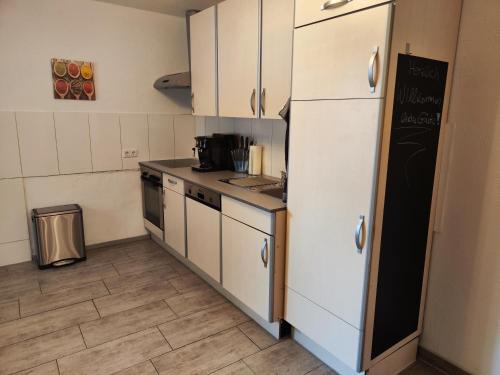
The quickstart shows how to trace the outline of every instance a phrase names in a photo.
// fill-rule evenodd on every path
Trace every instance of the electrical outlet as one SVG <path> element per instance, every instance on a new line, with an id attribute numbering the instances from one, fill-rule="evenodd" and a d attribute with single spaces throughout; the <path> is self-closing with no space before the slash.
<path id="1" fill-rule="evenodd" d="M 136 149 L 131 149 L 130 152 L 131 156 L 129 157 L 136 158 L 139 156 L 139 151 Z"/>
<path id="2" fill-rule="evenodd" d="M 131 150 L 126 149 L 122 150 L 122 158 L 130 158 L 130 151 Z"/>
<path id="3" fill-rule="evenodd" d="M 123 149 L 122 152 L 122 158 L 137 158 L 139 154 L 139 151 L 136 149 Z"/>

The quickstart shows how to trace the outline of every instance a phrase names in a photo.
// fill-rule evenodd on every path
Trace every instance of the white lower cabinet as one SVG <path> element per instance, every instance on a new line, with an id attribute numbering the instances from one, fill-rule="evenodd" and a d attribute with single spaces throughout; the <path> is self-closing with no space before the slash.
<path id="1" fill-rule="evenodd" d="M 187 197 L 186 200 L 187 232 L 188 259 L 217 282 L 220 282 L 221 244 L 220 234 L 221 232 L 221 212 L 216 210 Z"/>
<path id="2" fill-rule="evenodd" d="M 185 235 L 185 202 L 184 204 L 185 197 L 178 193 L 169 189 L 164 189 L 164 242 L 177 252 L 184 257 L 186 256 Z"/>
<path id="3" fill-rule="evenodd" d="M 223 287 L 265 320 L 271 320 L 271 292 L 273 287 L 272 283 L 273 243 L 271 236 L 233 219 L 222 215 L 222 253 L 223 275 L 222 281 Z"/>

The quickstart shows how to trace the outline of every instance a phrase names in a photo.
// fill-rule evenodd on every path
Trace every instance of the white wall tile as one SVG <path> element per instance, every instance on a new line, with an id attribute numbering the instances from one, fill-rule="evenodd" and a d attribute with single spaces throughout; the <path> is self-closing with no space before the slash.
<path id="1" fill-rule="evenodd" d="M 9 178 L 22 176 L 22 174 L 19 153 L 17 132 L 15 116 L 15 112 L 0 112 L 0 178 Z"/>
<path id="2" fill-rule="evenodd" d="M 192 148 L 195 147 L 195 124 L 194 117 L 190 115 L 176 115 L 174 118 L 175 142 L 175 159 L 188 158 L 193 158 L 193 153 Z"/>
<path id="3" fill-rule="evenodd" d="M 121 146 L 120 130 L 119 115 L 110 113 L 91 113 L 89 116 L 91 147 L 93 171 L 109 171 L 122 169 Z"/>
<path id="4" fill-rule="evenodd" d="M 196 116 L 195 118 L 196 130 L 195 132 L 196 136 L 202 136 L 206 135 L 205 124 L 205 117 L 200 116 Z"/>
<path id="5" fill-rule="evenodd" d="M 219 131 L 219 118 L 217 117 L 206 117 L 205 120 L 205 135 L 211 135 L 214 133 L 218 133 Z"/>
<path id="6" fill-rule="evenodd" d="M 0 266 L 18 263 L 32 260 L 31 259 L 31 252 L 29 242 L 27 239 L 22 241 L 0 244 Z"/>
<path id="7" fill-rule="evenodd" d="M 149 155 L 149 148 L 148 129 L 147 114 L 137 113 L 130 113 L 126 114 L 120 114 L 121 135 L 122 151 L 129 149 L 136 149 L 138 152 L 138 157 L 134 158 L 123 158 L 123 169 L 134 169 L 139 168 L 138 162 L 143 161 L 150 160 Z"/>
<path id="8" fill-rule="evenodd" d="M 23 173 L 24 176 L 40 176 L 55 175 L 59 173 L 58 164 L 53 113 L 49 112 L 18 112 L 16 115 L 18 130 L 21 160 Z"/>
<path id="9" fill-rule="evenodd" d="M 0 180 L 0 243 L 10 242 L 28 239 L 27 215 L 22 177 L 17 179 L 8 179 Z"/>
<path id="10" fill-rule="evenodd" d="M 252 137 L 255 144 L 263 146 L 262 165 L 262 173 L 265 175 L 271 175 L 272 171 L 272 156 L 271 149 L 272 143 L 273 121 L 267 120 L 252 120 Z"/>
<path id="11" fill-rule="evenodd" d="M 164 114 L 151 114 L 148 116 L 149 130 L 149 138 L 150 160 L 157 160 L 174 159 L 174 142 L 175 138 L 174 135 L 173 116 Z"/>
<path id="12" fill-rule="evenodd" d="M 60 174 L 83 173 L 92 171 L 92 166 L 89 131 L 89 114 L 80 112 L 56 112 L 54 115 L 59 165 Z"/>
<path id="13" fill-rule="evenodd" d="M 226 134 L 233 134 L 235 131 L 235 119 L 233 118 L 219 118 L 219 133 Z"/>
<path id="14" fill-rule="evenodd" d="M 237 134 L 250 137 L 252 136 L 252 121 L 254 120 L 248 119 L 242 119 L 238 118 L 236 119 L 235 120 L 235 126 L 234 133 Z"/>
<path id="15" fill-rule="evenodd" d="M 271 151 L 272 156 L 271 165 L 272 170 L 270 175 L 277 177 L 281 177 L 281 171 L 285 171 L 286 167 L 285 160 L 285 150 L 286 128 L 286 122 L 281 120 L 274 120 L 273 123 L 272 144 Z"/>
<path id="16" fill-rule="evenodd" d="M 81 204 L 83 211 L 85 238 L 87 245 L 133 237 L 146 234 L 144 227 L 142 215 L 142 205 L 140 175 L 138 171 L 117 171 L 113 172 L 67 175 L 25 179 L 26 195 L 26 205 L 29 210 L 36 207 L 52 206 L 61 204 L 76 203 Z"/>

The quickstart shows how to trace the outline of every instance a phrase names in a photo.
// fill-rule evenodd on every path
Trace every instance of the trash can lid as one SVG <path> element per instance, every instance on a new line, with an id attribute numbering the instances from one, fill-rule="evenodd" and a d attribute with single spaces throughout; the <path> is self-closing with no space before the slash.
<path id="1" fill-rule="evenodd" d="M 65 214 L 76 213 L 81 212 L 81 207 L 77 204 L 70 204 L 68 205 L 63 205 L 50 207 L 40 208 L 36 208 L 32 210 L 33 216 L 35 217 L 50 216 L 54 215 Z"/>

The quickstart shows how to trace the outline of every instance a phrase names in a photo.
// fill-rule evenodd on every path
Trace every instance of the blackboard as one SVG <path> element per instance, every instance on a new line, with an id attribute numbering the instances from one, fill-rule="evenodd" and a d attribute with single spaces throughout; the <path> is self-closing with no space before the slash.
<path id="1" fill-rule="evenodd" d="M 399 53 L 398 60 L 387 175 L 382 230 L 372 345 L 372 358 L 376 357 L 416 331 L 418 326 L 422 287 L 436 163 L 447 74 L 448 63 Z"/>

